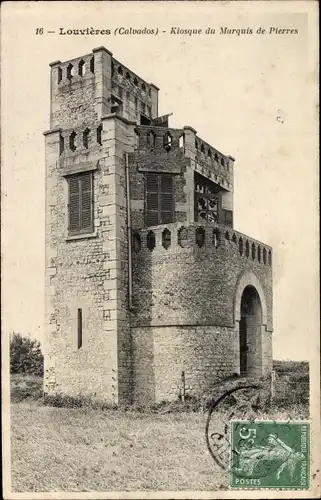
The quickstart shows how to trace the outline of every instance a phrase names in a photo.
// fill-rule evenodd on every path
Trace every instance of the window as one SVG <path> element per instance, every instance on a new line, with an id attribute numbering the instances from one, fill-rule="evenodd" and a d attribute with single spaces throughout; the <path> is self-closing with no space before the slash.
<path id="1" fill-rule="evenodd" d="M 166 151 L 169 152 L 171 150 L 172 144 L 172 137 L 170 133 L 168 132 L 167 131 L 163 137 L 163 145 Z"/>
<path id="2" fill-rule="evenodd" d="M 68 176 L 69 192 L 69 233 L 74 234 L 89 233 L 93 231 L 93 172 L 88 172 L 79 174 Z"/>
<path id="3" fill-rule="evenodd" d="M 77 148 L 76 143 L 76 138 L 77 134 L 73 131 L 70 135 L 69 140 L 69 146 L 70 150 L 74 152 L 76 149 Z"/>
<path id="4" fill-rule="evenodd" d="M 200 222 L 204 221 L 218 223 L 219 221 L 219 187 L 207 179 L 195 173 L 195 190 L 194 194 L 195 198 L 195 221 Z"/>
<path id="5" fill-rule="evenodd" d="M 171 231 L 166 228 L 162 233 L 162 244 L 165 249 L 168 249 L 170 247 L 171 243 Z"/>
<path id="6" fill-rule="evenodd" d="M 97 141 L 99 145 L 102 145 L 102 131 L 103 129 L 102 125 L 99 125 L 97 128 L 96 133 L 97 131 Z"/>
<path id="7" fill-rule="evenodd" d="M 72 64 L 69 64 L 67 67 L 67 77 L 71 82 L 71 80 L 73 76 L 72 71 L 73 71 L 73 67 Z"/>
<path id="8" fill-rule="evenodd" d="M 89 146 L 89 137 L 90 131 L 87 127 L 83 133 L 83 145 L 87 150 Z"/>
<path id="9" fill-rule="evenodd" d="M 94 58 L 93 56 L 90 60 L 90 69 L 91 73 L 94 73 L 95 69 L 95 63 Z"/>
<path id="10" fill-rule="evenodd" d="M 174 205 L 173 182 L 173 176 L 170 174 L 162 174 L 148 173 L 146 176 L 146 225 L 150 226 L 169 223 L 173 222 L 174 216 Z"/>
<path id="11" fill-rule="evenodd" d="M 78 309 L 77 314 L 77 346 L 79 350 L 82 346 L 83 328 L 82 313 L 82 309 Z"/>
<path id="12" fill-rule="evenodd" d="M 62 71 L 61 67 L 58 67 L 58 85 L 62 80 Z"/>
<path id="13" fill-rule="evenodd" d="M 61 155 L 64 151 L 64 138 L 60 133 L 59 142 L 59 154 Z"/>
<path id="14" fill-rule="evenodd" d="M 200 247 L 202 247 L 204 245 L 205 241 L 205 232 L 204 228 L 200 227 L 199 226 L 196 230 L 196 244 Z"/>
<path id="15" fill-rule="evenodd" d="M 84 74 L 84 70 L 85 62 L 84 60 L 80 60 L 78 64 L 78 75 L 82 77 Z"/>

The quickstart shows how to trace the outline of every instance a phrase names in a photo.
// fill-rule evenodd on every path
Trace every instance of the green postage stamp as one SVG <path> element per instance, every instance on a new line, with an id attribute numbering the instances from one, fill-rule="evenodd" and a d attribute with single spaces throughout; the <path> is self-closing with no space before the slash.
<path id="1" fill-rule="evenodd" d="M 231 422 L 230 488 L 247 488 L 308 489 L 310 476 L 310 430 L 309 423 L 305 421 L 246 421 L 236 420 Z"/>

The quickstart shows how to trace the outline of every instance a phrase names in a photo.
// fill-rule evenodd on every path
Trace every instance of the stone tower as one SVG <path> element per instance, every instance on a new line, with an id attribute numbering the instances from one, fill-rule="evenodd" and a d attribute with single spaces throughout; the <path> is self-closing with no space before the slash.
<path id="1" fill-rule="evenodd" d="M 182 392 L 200 396 L 218 380 L 234 373 L 258 377 L 270 372 L 272 365 L 272 251 L 270 247 L 235 231 L 233 227 L 233 178 L 234 158 L 223 154 L 200 138 L 192 127 L 169 128 L 168 116 L 158 117 L 158 87 L 144 80 L 115 59 L 107 49 L 99 47 L 90 54 L 63 63 L 58 61 L 51 64 L 51 95 L 50 130 L 45 132 L 46 150 L 46 239 L 45 394 L 84 396 L 117 404 L 132 402 L 147 403 L 179 398 Z"/>

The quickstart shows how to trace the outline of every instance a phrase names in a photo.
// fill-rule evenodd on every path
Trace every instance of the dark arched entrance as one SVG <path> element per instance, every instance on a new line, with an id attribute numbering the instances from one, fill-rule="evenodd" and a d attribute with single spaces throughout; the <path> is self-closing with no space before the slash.
<path id="1" fill-rule="evenodd" d="M 260 298 L 258 293 L 254 286 L 250 285 L 244 288 L 241 300 L 241 315 L 239 325 L 240 359 L 240 374 L 244 376 L 260 376 L 262 372 L 261 334 L 262 330 L 262 308 Z"/>

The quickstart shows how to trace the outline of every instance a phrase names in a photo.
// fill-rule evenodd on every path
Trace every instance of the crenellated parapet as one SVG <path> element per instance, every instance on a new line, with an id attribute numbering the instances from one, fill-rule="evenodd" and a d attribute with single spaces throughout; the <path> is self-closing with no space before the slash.
<path id="1" fill-rule="evenodd" d="M 242 275 L 251 273 L 256 276 L 264 291 L 269 311 L 266 328 L 270 331 L 272 327 L 272 249 L 267 245 L 225 226 L 209 224 L 186 224 L 177 223 L 145 228 L 132 234 L 133 276 L 133 299 L 134 311 L 132 317 L 133 325 L 141 326 L 154 325 L 214 325 L 222 327 L 234 328 L 235 323 L 234 308 L 234 301 L 237 285 Z"/>
<path id="2" fill-rule="evenodd" d="M 232 251 L 239 255 L 239 257 L 258 264 L 271 267 L 272 265 L 272 248 L 265 244 L 247 236 L 228 227 L 216 224 L 201 224 L 197 223 L 187 224 L 176 223 L 146 228 L 139 231 L 134 231 L 132 236 L 133 250 L 139 259 L 139 252 L 148 253 L 155 252 L 168 253 L 169 250 L 176 253 L 188 249 L 199 253 L 202 248 L 205 251 L 215 251 L 223 248 L 228 251 Z"/>
<path id="3" fill-rule="evenodd" d="M 112 80 L 111 87 L 112 95 L 121 101 L 132 100 L 134 104 L 134 107 L 137 113 L 141 113 L 152 119 L 157 116 L 157 100 L 158 88 L 153 84 L 151 84 L 144 80 L 117 60 L 112 57 L 111 68 L 111 76 Z"/>

